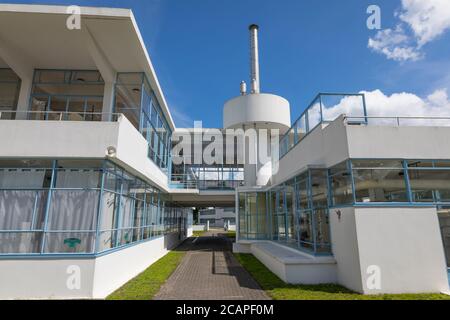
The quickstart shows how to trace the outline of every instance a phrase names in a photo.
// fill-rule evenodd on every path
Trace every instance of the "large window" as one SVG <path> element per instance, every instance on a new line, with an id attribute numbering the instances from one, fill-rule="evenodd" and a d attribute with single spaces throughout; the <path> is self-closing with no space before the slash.
<path id="1" fill-rule="evenodd" d="M 173 232 L 185 232 L 185 216 L 190 210 L 172 206 L 167 195 L 154 188 L 110 162 L 99 160 L 69 161 L 65 160 L 51 161 L 31 160 L 15 161 L 0 161 L 0 254 L 90 254 L 107 251 L 113 248 L 120 247 Z"/>
<path id="2" fill-rule="evenodd" d="M 333 167 L 329 171 L 329 179 L 331 190 L 331 197 L 330 201 L 332 206 L 337 206 L 344 205 L 353 204 L 353 188 L 352 183 L 351 172 L 349 167 L 350 163 L 348 160 Z"/>
<path id="3" fill-rule="evenodd" d="M 316 254 L 330 254 L 331 248 L 328 209 L 328 194 L 327 169 L 310 169 L 286 183 L 266 192 L 239 192 L 239 239 L 264 239 L 278 241 L 287 245 Z"/>
<path id="4" fill-rule="evenodd" d="M 329 182 L 331 189 L 331 206 L 341 206 L 357 204 L 402 203 L 445 204 L 450 203 L 450 161 L 434 160 L 396 160 L 375 159 L 371 160 L 348 160 L 329 169 Z"/>
<path id="5" fill-rule="evenodd" d="M 354 184 L 355 188 L 356 202 L 368 203 L 377 202 L 407 202 L 408 200 L 405 173 L 402 161 L 396 160 L 354 160 L 352 163 Z"/>
<path id="6" fill-rule="evenodd" d="M 115 113 L 123 113 L 127 118 L 142 134 L 146 138 L 149 147 L 148 156 L 160 167 L 164 169 L 169 168 L 171 141 L 171 130 L 169 125 L 157 99 L 144 73 L 119 73 L 117 77 L 117 81 L 115 89 Z"/>
<path id="7" fill-rule="evenodd" d="M 268 233 L 268 213 L 266 208 L 267 204 L 267 192 L 251 192 L 249 193 L 240 193 L 239 196 L 239 236 L 244 239 L 267 239 Z"/>
<path id="8" fill-rule="evenodd" d="M 298 176 L 295 178 L 296 212 L 298 240 L 298 246 L 303 249 L 312 251 L 315 253 L 330 253 L 331 250 L 329 230 L 328 207 L 328 196 L 327 169 L 311 169 Z"/>
<path id="9" fill-rule="evenodd" d="M 104 81 L 98 71 L 72 70 L 36 70 L 34 75 L 30 109 L 30 119 L 41 120 L 58 120 L 81 121 L 102 121 L 102 115 L 104 87 Z"/>
<path id="10" fill-rule="evenodd" d="M 408 171 L 408 176 L 409 178 L 412 196 L 412 201 L 417 202 L 450 202 L 450 161 L 407 161 Z"/>
<path id="11" fill-rule="evenodd" d="M 17 109 L 18 98 L 20 89 L 21 82 L 20 78 L 16 75 L 12 69 L 6 69 L 0 68 L 0 119 L 4 119 L 8 120 L 11 119 L 15 119 L 16 115 L 15 112 Z"/>

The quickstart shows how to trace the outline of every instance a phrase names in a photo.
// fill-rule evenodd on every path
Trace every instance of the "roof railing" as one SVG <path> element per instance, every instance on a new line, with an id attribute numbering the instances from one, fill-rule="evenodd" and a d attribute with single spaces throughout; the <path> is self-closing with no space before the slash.
<path id="1" fill-rule="evenodd" d="M 344 115 L 344 121 L 348 124 L 359 124 L 368 125 L 375 126 L 373 125 L 386 126 L 450 126 L 450 117 L 441 117 L 419 116 L 375 116 L 357 117 Z"/>
<path id="2" fill-rule="evenodd" d="M 89 112 L 89 111 L 72 112 L 64 111 L 12 111 L 6 110 L 8 111 L 0 111 L 0 120 L 21 120 L 62 121 L 81 121 L 114 122 L 118 121 L 118 120 L 121 115 L 120 113 Z"/>

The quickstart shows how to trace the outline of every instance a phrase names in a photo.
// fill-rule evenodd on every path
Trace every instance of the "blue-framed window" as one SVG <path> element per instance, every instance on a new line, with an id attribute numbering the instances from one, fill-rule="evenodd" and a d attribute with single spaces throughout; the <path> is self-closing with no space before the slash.
<path id="1" fill-rule="evenodd" d="M 149 147 L 147 156 L 161 168 L 168 170 L 170 163 L 171 138 L 172 132 L 163 111 L 162 110 L 154 92 L 151 87 L 144 73 L 118 73 L 115 89 L 114 113 L 123 113 L 127 118 L 141 133 L 146 139 Z"/>
<path id="2" fill-rule="evenodd" d="M 36 69 L 34 73 L 32 90 L 30 98 L 29 112 L 29 119 L 36 120 L 59 120 L 82 121 L 102 121 L 102 115 L 104 88 L 104 81 L 98 71 L 94 70 L 52 70 Z"/>
<path id="3" fill-rule="evenodd" d="M 331 253 L 331 247 L 328 202 L 329 204 L 328 175 L 326 169 L 310 169 L 281 185 L 264 192 L 239 192 L 238 196 L 239 202 L 238 210 L 239 220 L 239 239 L 260 239 L 273 240 L 312 254 L 326 255 Z M 265 207 L 259 202 L 265 200 Z"/>
<path id="4" fill-rule="evenodd" d="M 394 204 L 403 205 L 437 205 L 450 203 L 450 160 L 415 160 L 393 159 L 351 159 L 330 168 L 329 175 L 331 206 L 362 205 L 390 205 Z"/>
<path id="5" fill-rule="evenodd" d="M 0 255 L 49 255 L 98 254 L 124 247 L 173 232 L 185 233 L 185 219 L 190 209 L 175 207 L 170 203 L 167 195 L 109 161 L 97 160 L 61 160 L 52 161 L 40 160 L 0 160 Z"/>
<path id="6" fill-rule="evenodd" d="M 258 240 L 267 239 L 269 231 L 269 225 L 270 225 L 267 207 L 268 192 L 248 192 L 244 193 L 240 193 L 238 197 L 239 205 L 239 235 L 241 239 Z"/>

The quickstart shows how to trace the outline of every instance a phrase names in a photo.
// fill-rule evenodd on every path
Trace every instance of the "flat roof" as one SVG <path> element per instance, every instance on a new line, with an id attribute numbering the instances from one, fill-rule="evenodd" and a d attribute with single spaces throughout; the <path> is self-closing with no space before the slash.
<path id="1" fill-rule="evenodd" d="M 132 10 L 117 8 L 81 7 L 81 30 L 68 30 L 66 22 L 70 14 L 66 12 L 69 6 L 8 4 L 0 4 L 0 55 L 3 47 L 14 53 L 12 56 L 19 57 L 33 69 L 99 69 L 102 73 L 89 48 L 89 40 L 98 49 L 98 53 L 109 67 L 115 72 L 144 72 L 147 76 L 171 128 L 175 131 L 175 125 L 145 44 L 134 17 Z M 0 59 L 0 67 L 8 67 L 6 59 Z"/>

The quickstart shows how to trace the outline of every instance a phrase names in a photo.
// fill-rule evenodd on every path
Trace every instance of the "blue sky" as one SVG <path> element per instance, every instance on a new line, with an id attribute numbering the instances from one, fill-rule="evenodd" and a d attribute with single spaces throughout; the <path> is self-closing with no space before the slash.
<path id="1" fill-rule="evenodd" d="M 366 9 L 371 4 L 377 4 L 381 9 L 381 29 L 394 29 L 402 21 L 394 13 L 405 9 L 400 0 L 275 0 L 155 0 L 95 1 L 4 1 L 12 3 L 66 4 L 132 8 L 177 125 L 182 127 L 195 120 L 202 119 L 204 127 L 221 127 L 223 102 L 239 94 L 239 84 L 241 80 L 249 80 L 249 55 L 247 26 L 252 23 L 260 24 L 261 91 L 280 95 L 290 100 L 292 119 L 297 118 L 307 105 L 318 92 L 352 92 L 380 90 L 386 96 L 403 92 L 416 95 L 422 99 L 440 89 L 450 89 L 450 32 L 443 32 L 418 49 L 422 55 L 421 59 L 400 61 L 391 59 L 384 54 L 368 47 L 369 38 L 377 39 L 378 30 L 369 30 L 366 25 L 367 16 Z M 404 32 L 414 39 L 413 24 L 403 23 Z"/>

